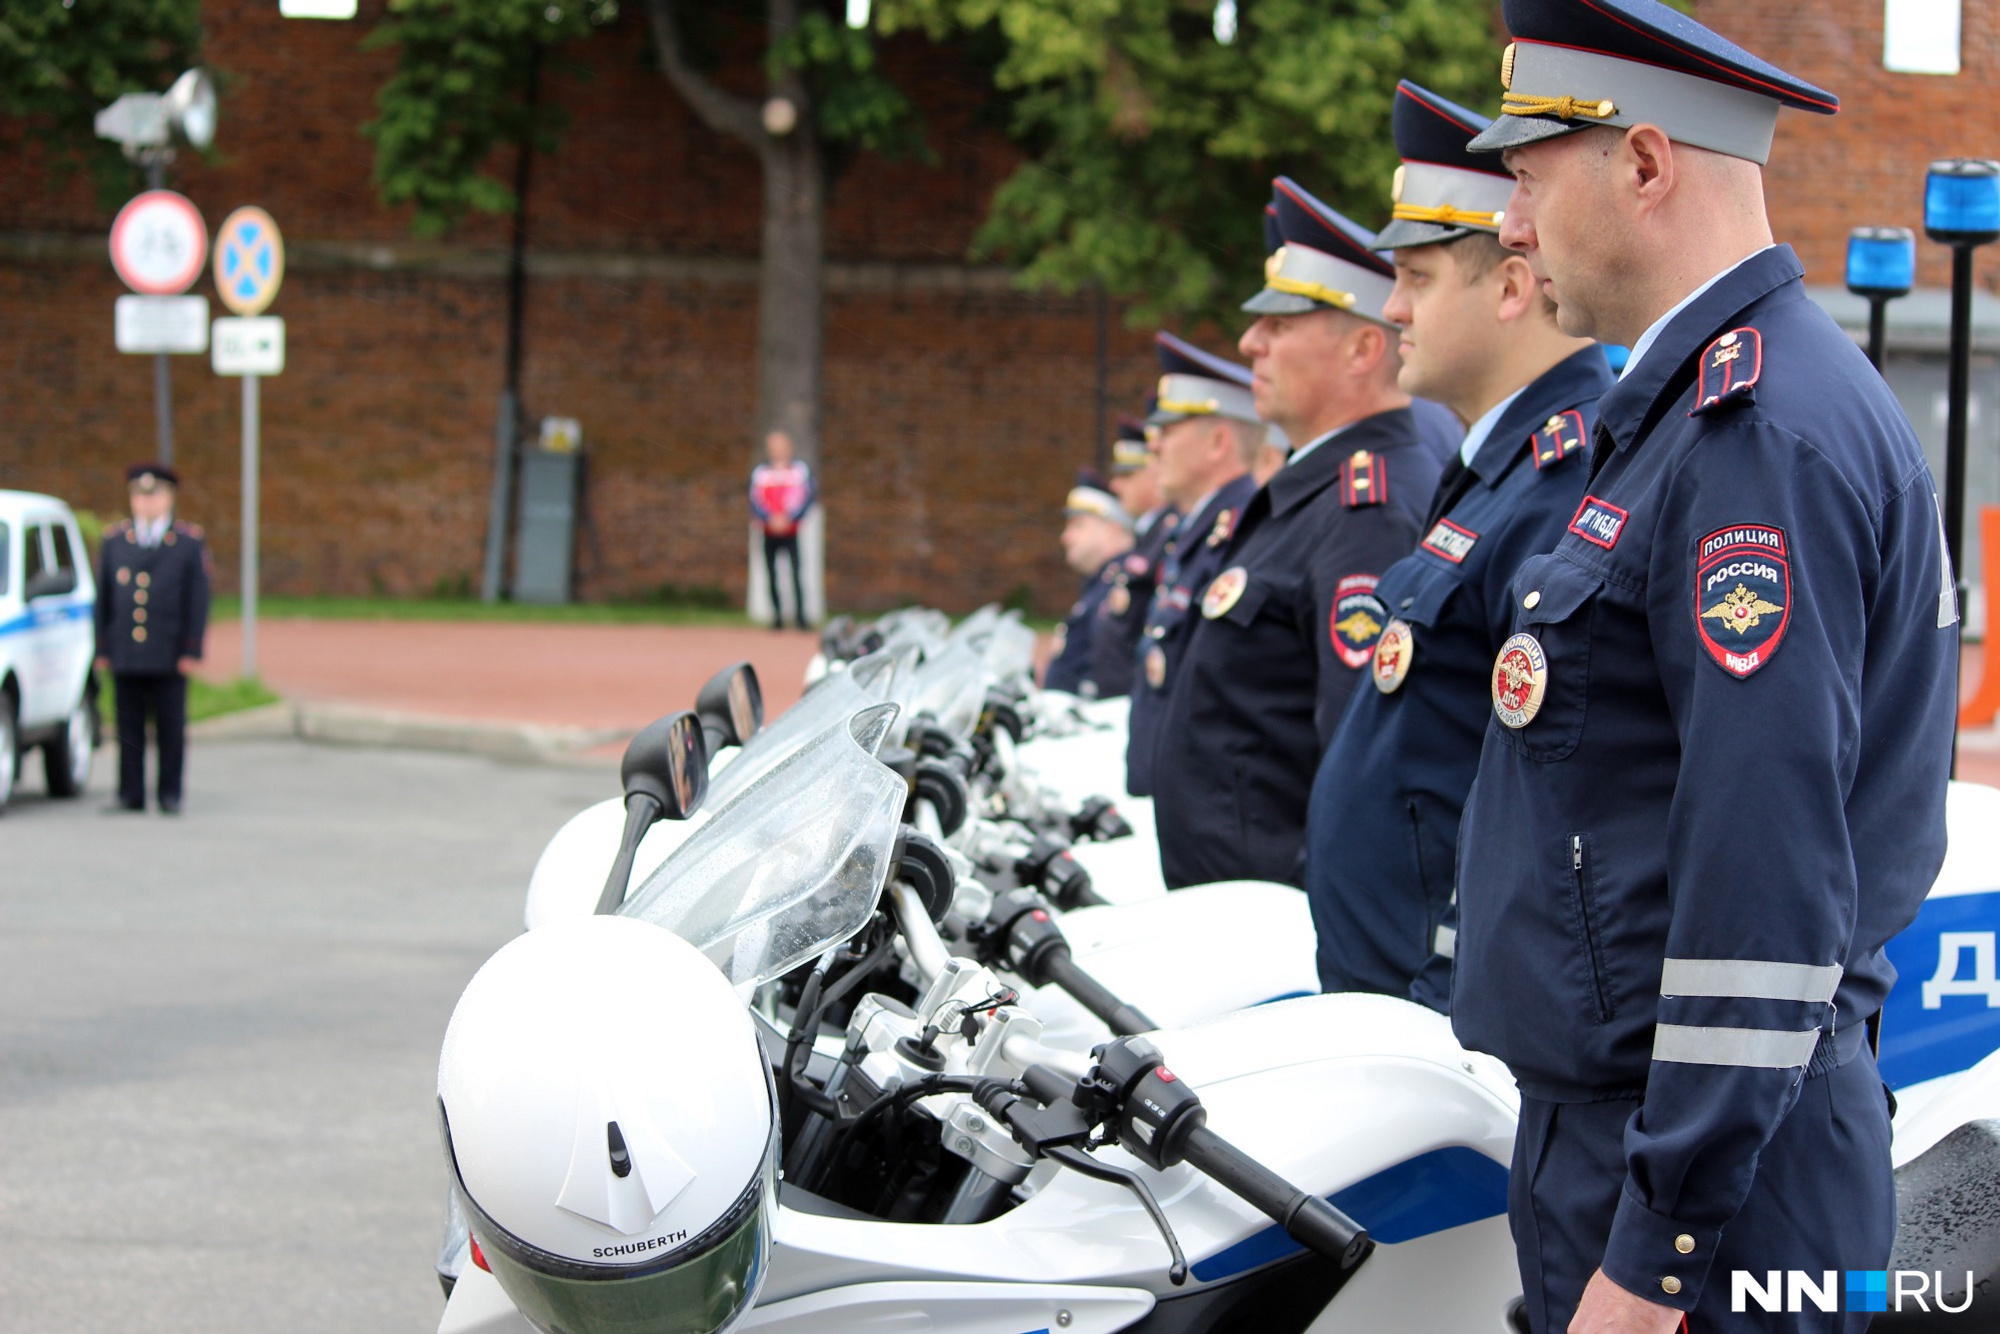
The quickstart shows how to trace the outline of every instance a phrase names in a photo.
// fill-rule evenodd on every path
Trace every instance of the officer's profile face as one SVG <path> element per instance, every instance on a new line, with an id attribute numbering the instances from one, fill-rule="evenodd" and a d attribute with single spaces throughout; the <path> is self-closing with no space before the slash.
<path id="1" fill-rule="evenodd" d="M 1066 563 L 1078 574 L 1092 575 L 1109 559 L 1129 543 L 1120 527 L 1108 520 L 1089 514 L 1072 514 L 1067 517 L 1061 538 Z"/>
<path id="2" fill-rule="evenodd" d="M 141 522 L 152 522 L 167 515 L 172 508 L 174 493 L 172 487 L 160 485 L 148 492 L 135 487 L 129 489 L 129 504 L 134 520 Z"/>
<path id="3" fill-rule="evenodd" d="M 1109 479 L 1110 488 L 1128 514 L 1141 515 L 1158 507 L 1161 498 L 1160 469 L 1156 459 L 1145 467 L 1128 473 L 1116 474 Z"/>
<path id="4" fill-rule="evenodd" d="M 1571 336 L 1596 337 L 1599 331 L 1599 312 L 1607 287 L 1615 289 L 1621 268 L 1631 264 L 1630 240 L 1621 225 L 1612 160 L 1622 133 L 1608 126 L 1591 128 L 1505 150 L 1503 161 L 1515 178 L 1500 232 L 1501 243 L 1525 255 L 1541 292 L 1557 305 L 1559 328 Z"/>
<path id="5" fill-rule="evenodd" d="M 1495 317 L 1496 300 L 1483 276 L 1469 276 L 1450 245 L 1429 245 L 1398 250 L 1395 254 L 1396 284 L 1383 310 L 1384 318 L 1397 325 L 1401 365 L 1396 382 L 1402 391 L 1450 403 L 1452 388 L 1479 370 L 1502 327 Z"/>
<path id="6" fill-rule="evenodd" d="M 1218 428 L 1213 418 L 1191 417 L 1165 425 L 1155 447 L 1161 490 L 1168 498 L 1185 507 L 1210 488 L 1202 483 L 1213 470 Z M 1226 449 L 1228 442 L 1225 436 L 1221 446 Z"/>
<path id="7" fill-rule="evenodd" d="M 1354 359 L 1348 345 L 1366 327 L 1364 322 L 1326 307 L 1298 314 L 1263 314 L 1239 339 L 1239 351 L 1250 361 L 1253 372 L 1252 392 L 1259 417 L 1274 422 L 1295 438 L 1311 438 L 1311 424 L 1329 414 L 1348 382 L 1341 371 Z"/>

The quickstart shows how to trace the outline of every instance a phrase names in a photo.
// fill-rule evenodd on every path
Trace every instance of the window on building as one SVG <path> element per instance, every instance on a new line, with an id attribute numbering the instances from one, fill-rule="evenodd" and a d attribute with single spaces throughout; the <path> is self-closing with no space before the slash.
<path id="1" fill-rule="evenodd" d="M 1956 76 L 1961 70 L 1961 34 L 1962 0 L 1884 0 L 1884 68 L 1894 72 Z"/>

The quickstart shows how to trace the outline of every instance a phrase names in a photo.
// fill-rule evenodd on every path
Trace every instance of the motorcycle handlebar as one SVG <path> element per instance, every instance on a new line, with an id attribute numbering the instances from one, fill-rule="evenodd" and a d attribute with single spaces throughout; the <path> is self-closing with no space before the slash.
<path id="1" fill-rule="evenodd" d="M 1284 1227 L 1289 1236 L 1306 1248 L 1339 1263 L 1343 1270 L 1353 1269 L 1373 1249 L 1373 1242 L 1362 1227 L 1323 1199 L 1301 1191 L 1202 1125 L 1189 1132 L 1182 1150 L 1186 1161 Z"/>
<path id="2" fill-rule="evenodd" d="M 1103 1021 L 1116 1035 L 1130 1035 L 1155 1031 L 1159 1026 L 1135 1007 L 1121 1000 L 1074 962 L 1068 947 L 1048 949 L 1039 961 L 1039 972 Z"/>

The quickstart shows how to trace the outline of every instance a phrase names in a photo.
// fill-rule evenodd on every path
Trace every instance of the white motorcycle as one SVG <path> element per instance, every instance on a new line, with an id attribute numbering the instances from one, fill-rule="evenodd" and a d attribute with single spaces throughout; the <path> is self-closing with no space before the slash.
<path id="1" fill-rule="evenodd" d="M 1511 1081 L 1498 1063 L 1458 1048 L 1443 1017 L 1392 998 L 1328 995 L 1260 1007 L 1195 1027 L 1107 1041 L 1089 1059 L 1056 1043 L 998 973 L 948 950 L 936 927 L 957 896 L 937 875 L 943 849 L 902 825 L 907 783 L 872 757 L 894 721 L 892 707 L 865 708 L 750 786 L 651 875 L 611 919 L 575 920 L 510 943 L 468 988 L 447 1038 L 439 1098 L 457 1194 L 471 1220 L 473 1262 L 453 1289 L 440 1334 L 747 1329 L 1513 1330 L 1523 1328 L 1504 1207 L 1515 1104 Z M 2000 1114 L 2000 1060 L 1988 1059 L 1897 1127 L 1906 1220 L 1945 1217 L 1955 1192 L 1981 1202 L 1974 1224 L 1935 1227 L 1897 1260 L 1953 1259 L 1990 1282 L 2000 1158 L 1988 1120 Z M 625 766 L 634 803 L 685 816 L 698 802 L 700 731 L 688 714 L 647 729 Z M 900 974 L 919 983 L 908 1004 L 893 994 Z"/>

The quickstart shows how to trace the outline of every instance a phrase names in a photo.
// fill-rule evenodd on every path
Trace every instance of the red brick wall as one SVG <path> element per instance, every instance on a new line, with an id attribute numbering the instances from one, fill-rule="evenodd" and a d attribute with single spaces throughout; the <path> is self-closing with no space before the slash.
<path id="1" fill-rule="evenodd" d="M 2000 7 L 1981 0 L 1963 0 L 1961 74 L 1950 77 L 1891 73 L 1882 68 L 1883 0 L 1700 0 L 1695 17 L 1750 50 L 1840 96 L 1842 109 L 1835 117 L 1783 112 L 1767 176 L 1768 198 L 1776 235 L 1798 248 L 1812 283 L 1841 285 L 1848 231 L 1858 225 L 1907 226 L 1918 232 L 1919 284 L 1942 287 L 1949 282 L 1949 251 L 1922 239 L 1922 199 L 1925 170 L 1932 159 L 1955 156 L 2000 157 Z M 1984 285 L 2000 291 L 2000 245 L 1980 251 L 1977 272 Z"/>

